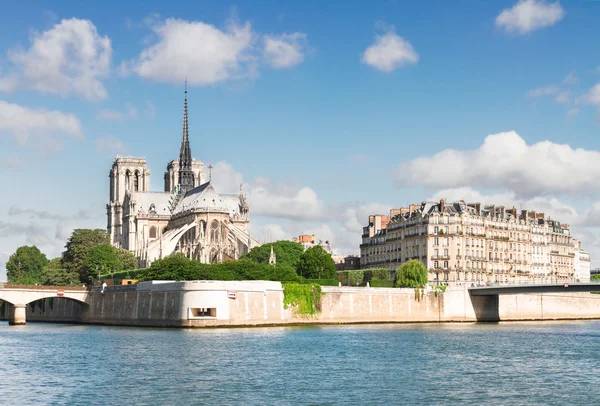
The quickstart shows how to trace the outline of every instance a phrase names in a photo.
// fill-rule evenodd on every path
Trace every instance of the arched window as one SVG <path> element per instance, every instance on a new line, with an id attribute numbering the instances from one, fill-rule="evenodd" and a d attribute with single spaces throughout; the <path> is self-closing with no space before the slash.
<path id="1" fill-rule="evenodd" d="M 134 191 L 139 191 L 139 173 L 136 169 L 134 176 Z"/>
<path id="2" fill-rule="evenodd" d="M 156 227 L 152 226 L 149 231 L 149 238 L 153 239 L 157 238 L 157 231 Z"/>
<path id="3" fill-rule="evenodd" d="M 131 174 L 131 173 L 128 169 L 125 174 L 125 184 L 126 190 L 130 190 Z"/>
<path id="4" fill-rule="evenodd" d="M 211 241 L 213 242 L 217 242 L 219 238 L 218 227 L 219 229 L 219 223 L 217 220 L 213 220 L 213 221 L 211 224 L 211 228 L 210 232 L 211 234 Z"/>

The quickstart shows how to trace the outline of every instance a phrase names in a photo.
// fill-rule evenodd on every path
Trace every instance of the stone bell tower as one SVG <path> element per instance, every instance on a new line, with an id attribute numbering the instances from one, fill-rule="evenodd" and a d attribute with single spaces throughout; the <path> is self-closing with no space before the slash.
<path id="1" fill-rule="evenodd" d="M 127 192 L 148 192 L 150 184 L 150 172 L 145 158 L 127 157 L 121 157 L 117 156 L 109 173 L 110 184 L 109 189 L 109 202 L 106 207 L 107 209 L 107 230 L 110 236 L 110 243 L 118 247 L 122 247 L 123 243 L 123 202 Z"/>

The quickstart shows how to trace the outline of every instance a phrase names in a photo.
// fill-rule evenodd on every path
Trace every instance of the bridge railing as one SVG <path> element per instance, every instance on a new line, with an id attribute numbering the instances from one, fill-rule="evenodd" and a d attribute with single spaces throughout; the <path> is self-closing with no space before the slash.
<path id="1" fill-rule="evenodd" d="M 0 283 L 0 288 L 13 289 L 25 289 L 48 290 L 74 290 L 78 291 L 85 290 L 89 290 L 89 288 L 85 286 L 57 286 L 35 285 L 18 284 L 6 283 Z"/>

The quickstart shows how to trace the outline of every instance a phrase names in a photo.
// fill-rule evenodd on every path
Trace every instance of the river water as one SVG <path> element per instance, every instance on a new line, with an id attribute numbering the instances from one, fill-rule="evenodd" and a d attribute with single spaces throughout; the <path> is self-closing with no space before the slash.
<path id="1" fill-rule="evenodd" d="M 576 404 L 600 404 L 600 321 L 572 322 L 342 326 L 211 329 L 152 329 L 31 323 L 26 326 L 12 327 L 0 321 L 0 404 L 17 405 L 44 404 L 216 404 L 220 405 L 253 404 L 285 405 L 292 404 L 433 404 L 563 405 Z"/>

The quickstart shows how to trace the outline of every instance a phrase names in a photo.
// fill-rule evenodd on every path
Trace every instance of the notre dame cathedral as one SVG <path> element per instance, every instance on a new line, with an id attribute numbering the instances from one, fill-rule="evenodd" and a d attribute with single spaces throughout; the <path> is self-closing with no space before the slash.
<path id="1" fill-rule="evenodd" d="M 184 99 L 183 128 L 179 159 L 169 162 L 164 177 L 164 192 L 149 192 L 150 174 L 145 158 L 125 157 L 116 157 L 109 174 L 110 182 L 109 202 L 107 206 L 107 228 L 111 242 L 114 246 L 126 249 L 135 254 L 142 268 L 148 266 L 154 261 L 176 252 L 184 253 L 189 259 L 197 259 L 204 263 L 211 263 L 236 259 L 260 243 L 251 237 L 248 230 L 249 218 L 249 206 L 240 188 L 239 194 L 218 194 L 210 180 L 206 181 L 203 163 L 192 158 L 189 136 L 187 94 L 187 87 Z"/>

